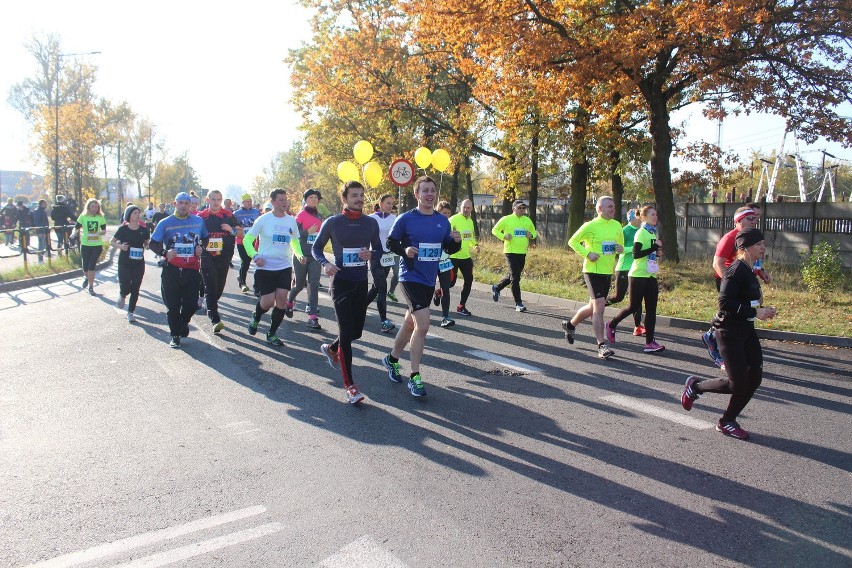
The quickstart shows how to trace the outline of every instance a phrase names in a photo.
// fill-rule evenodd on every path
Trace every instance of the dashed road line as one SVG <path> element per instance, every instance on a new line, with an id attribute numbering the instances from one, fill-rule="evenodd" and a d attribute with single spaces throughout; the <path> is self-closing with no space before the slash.
<path id="1" fill-rule="evenodd" d="M 331 556 L 322 561 L 317 568 L 407 568 L 407 565 L 389 551 L 380 546 L 375 540 L 367 534 L 347 545 Z"/>
<path id="2" fill-rule="evenodd" d="M 477 350 L 468 350 L 467 353 L 483 360 L 490 361 L 509 368 L 525 373 L 538 373 L 542 371 L 542 369 L 485 351 Z"/>

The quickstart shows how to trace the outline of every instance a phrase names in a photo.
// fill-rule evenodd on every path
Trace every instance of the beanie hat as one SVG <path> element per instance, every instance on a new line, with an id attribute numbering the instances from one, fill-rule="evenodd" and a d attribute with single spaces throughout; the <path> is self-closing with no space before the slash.
<path id="1" fill-rule="evenodd" d="M 133 211 L 134 210 L 141 211 L 138 206 L 133 205 L 129 205 L 125 210 L 122 219 L 125 222 L 129 222 L 129 218 Z"/>
<path id="2" fill-rule="evenodd" d="M 251 199 L 253 199 L 251 194 L 247 193 L 246 193 L 241 196 L 241 201 L 253 200 Z"/>
<path id="3" fill-rule="evenodd" d="M 739 251 L 745 249 L 764 240 L 764 235 L 758 228 L 750 228 L 737 233 L 736 238 L 736 247 Z"/>

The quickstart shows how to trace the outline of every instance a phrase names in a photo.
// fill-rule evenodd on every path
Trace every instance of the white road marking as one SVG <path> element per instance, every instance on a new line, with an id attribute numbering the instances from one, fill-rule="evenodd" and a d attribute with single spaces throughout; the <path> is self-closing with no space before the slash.
<path id="1" fill-rule="evenodd" d="M 228 534 L 149 556 L 139 558 L 131 562 L 119 565 L 114 568 L 157 568 L 248 541 L 279 532 L 285 527 L 284 523 L 274 522 L 248 529 Z"/>
<path id="2" fill-rule="evenodd" d="M 192 323 L 193 327 L 204 337 L 208 344 L 220 351 L 227 352 L 227 349 L 217 341 L 209 334 L 199 325 L 196 323 Z"/>
<path id="3" fill-rule="evenodd" d="M 487 361 L 491 361 L 500 365 L 525 373 L 537 373 L 542 371 L 542 369 L 513 360 L 489 352 L 478 350 L 468 350 L 466 353 Z"/>
<path id="4" fill-rule="evenodd" d="M 317 567 L 321 568 L 406 568 L 406 564 L 390 552 L 381 547 L 375 540 L 365 534 L 364 536 L 340 549 L 337 553 L 323 560 Z"/>
<path id="5" fill-rule="evenodd" d="M 266 512 L 266 507 L 259 505 L 193 521 L 180 525 L 146 533 L 100 545 L 84 550 L 71 553 L 33 564 L 24 568 L 64 568 L 74 566 L 103 558 L 114 554 L 121 553 L 195 532 L 204 530 Z"/>
<path id="6" fill-rule="evenodd" d="M 621 395 L 608 395 L 600 398 L 607 401 L 611 402 L 620 406 L 655 416 L 661 418 L 692 428 L 700 430 L 709 429 L 714 427 L 714 423 L 686 416 L 682 413 L 661 408 L 641 401 L 637 399 Z"/>

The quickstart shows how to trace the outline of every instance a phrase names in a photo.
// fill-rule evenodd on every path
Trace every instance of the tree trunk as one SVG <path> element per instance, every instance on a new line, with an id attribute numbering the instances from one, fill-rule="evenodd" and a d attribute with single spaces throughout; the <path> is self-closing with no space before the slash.
<path id="1" fill-rule="evenodd" d="M 539 174 L 538 176 L 539 154 L 539 137 L 537 131 L 531 139 L 531 176 L 530 180 L 531 186 L 529 196 L 529 206 L 528 208 L 529 216 L 534 226 L 537 226 L 537 210 L 538 190 Z"/>
<path id="2" fill-rule="evenodd" d="M 569 222 L 566 241 L 575 233 L 583 223 L 585 214 L 589 165 L 585 155 L 578 158 L 580 159 L 575 159 L 571 167 L 571 201 L 569 211 Z"/>
<path id="3" fill-rule="evenodd" d="M 623 200 L 624 187 L 622 178 L 618 172 L 618 167 L 620 163 L 620 154 L 617 150 L 613 150 L 610 154 L 610 172 L 612 195 L 616 208 L 615 219 L 622 220 Z"/>
<path id="4" fill-rule="evenodd" d="M 480 235 L 475 206 L 475 204 L 471 172 L 471 159 L 469 155 L 465 155 L 465 173 L 467 189 L 467 197 L 474 206 L 472 207 L 471 216 L 474 226 L 474 233 L 478 239 Z"/>
<path id="5" fill-rule="evenodd" d="M 451 190 L 449 199 L 451 211 L 454 213 L 457 211 L 458 197 L 459 179 L 459 168 L 455 167 L 453 173 Z"/>
<path id="6" fill-rule="evenodd" d="M 676 214 L 671 181 L 670 160 L 672 149 L 671 133 L 669 123 L 669 115 L 664 95 L 651 91 L 648 100 L 650 111 L 649 121 L 652 140 L 651 172 L 660 232 L 660 237 L 663 242 L 664 257 L 675 262 L 679 262 L 676 223 Z"/>

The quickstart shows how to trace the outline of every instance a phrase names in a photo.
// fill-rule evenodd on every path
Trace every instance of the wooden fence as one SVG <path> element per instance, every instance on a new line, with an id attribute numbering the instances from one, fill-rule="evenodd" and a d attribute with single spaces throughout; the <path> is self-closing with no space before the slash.
<path id="1" fill-rule="evenodd" d="M 825 241 L 839 248 L 844 268 L 852 269 L 852 202 L 834 203 L 785 203 L 766 203 L 762 205 L 759 228 L 764 232 L 767 245 L 767 257 L 769 261 L 788 264 L 800 262 L 802 252 L 809 252 L 815 244 Z M 706 204 L 687 203 L 678 206 L 677 226 L 679 250 L 689 256 L 712 256 L 716 245 L 723 235 L 733 228 L 733 212 L 743 204 L 734 203 Z M 538 205 L 536 223 L 540 241 L 554 245 L 562 245 L 567 241 L 568 205 Z M 476 206 L 477 221 L 481 235 L 489 235 L 492 227 L 502 215 L 502 206 Z M 592 219 L 592 211 L 586 211 L 586 219 Z"/>

